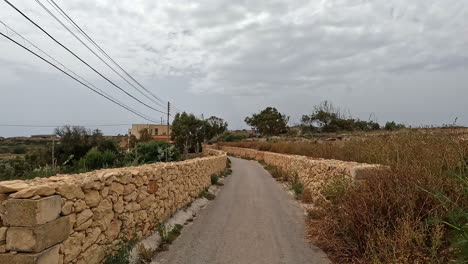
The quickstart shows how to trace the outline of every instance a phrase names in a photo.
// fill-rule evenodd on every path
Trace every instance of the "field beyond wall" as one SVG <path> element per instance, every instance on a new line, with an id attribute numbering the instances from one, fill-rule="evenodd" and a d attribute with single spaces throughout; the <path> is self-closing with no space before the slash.
<path id="1" fill-rule="evenodd" d="M 310 211 L 308 219 L 308 232 L 310 240 L 325 251 L 335 263 L 366 263 L 381 264 L 414 263 L 468 263 L 468 175 L 467 171 L 468 153 L 468 139 L 466 130 L 454 129 L 408 129 L 397 132 L 380 134 L 361 134 L 336 141 L 321 141 L 313 140 L 291 141 L 286 138 L 279 139 L 272 142 L 242 142 L 220 143 L 226 146 L 250 148 L 279 153 L 302 155 L 311 157 L 387 165 L 392 169 L 385 171 L 376 171 L 366 182 L 345 190 L 337 185 L 335 195 L 329 197 L 330 203 L 322 209 Z"/>

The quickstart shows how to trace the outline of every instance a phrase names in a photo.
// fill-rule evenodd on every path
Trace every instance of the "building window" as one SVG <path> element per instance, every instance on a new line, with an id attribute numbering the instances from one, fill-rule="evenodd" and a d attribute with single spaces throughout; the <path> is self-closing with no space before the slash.
<path id="1" fill-rule="evenodd" d="M 158 132 L 158 128 L 155 128 L 154 131 L 154 135 L 158 135 L 159 133 Z"/>

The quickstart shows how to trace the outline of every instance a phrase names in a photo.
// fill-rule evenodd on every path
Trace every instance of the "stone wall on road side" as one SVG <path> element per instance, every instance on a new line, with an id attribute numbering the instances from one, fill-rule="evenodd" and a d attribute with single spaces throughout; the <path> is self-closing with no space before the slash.
<path id="1" fill-rule="evenodd" d="M 234 147 L 220 146 L 219 149 L 226 152 L 230 155 L 261 161 L 269 165 L 279 168 L 288 175 L 296 177 L 310 193 L 311 202 L 318 205 L 322 202 L 326 201 L 325 197 L 330 187 L 333 187 L 333 183 L 338 184 L 341 182 L 355 182 L 365 179 L 370 171 L 383 168 L 383 166 L 336 160 L 320 159 L 296 155 L 281 154 L 256 150 L 252 149 Z"/>
<path id="2" fill-rule="evenodd" d="M 134 238 L 138 239 L 152 234 L 158 226 L 180 208 L 195 200 L 201 191 L 211 184 L 211 175 L 223 171 L 226 166 L 227 157 L 224 152 L 207 149 L 205 157 L 178 162 L 158 163 L 132 167 L 100 170 L 86 173 L 70 175 L 59 175 L 48 178 L 37 178 L 33 180 L 0 182 L 0 263 L 17 264 L 59 264 L 66 263 L 89 264 L 98 264 L 103 262 L 104 258 L 117 250 L 123 241 Z"/>

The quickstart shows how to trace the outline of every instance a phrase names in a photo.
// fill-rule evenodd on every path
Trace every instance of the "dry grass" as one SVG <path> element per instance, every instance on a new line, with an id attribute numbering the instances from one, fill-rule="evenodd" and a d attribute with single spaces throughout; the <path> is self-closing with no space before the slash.
<path id="1" fill-rule="evenodd" d="M 466 167 L 468 159 L 468 142 L 458 135 L 450 133 L 445 130 L 427 132 L 409 130 L 402 133 L 395 133 L 361 138 L 338 144 L 332 143 L 309 143 L 279 142 L 275 143 L 259 142 L 241 142 L 227 145 L 254 148 L 261 150 L 283 153 L 304 155 L 313 157 L 382 164 L 390 166 L 391 170 L 377 172 L 364 183 L 344 191 L 341 187 L 336 189 L 330 197 L 331 205 L 313 212 L 308 230 L 310 238 L 314 243 L 326 251 L 335 263 L 370 263 L 374 264 L 427 263 L 440 264 L 451 263 L 467 244 L 465 239 L 461 247 L 454 244 L 461 236 L 456 236 L 456 226 L 463 228 L 468 222 L 468 192 Z M 466 256 L 459 256 L 460 263 L 466 263 Z"/>

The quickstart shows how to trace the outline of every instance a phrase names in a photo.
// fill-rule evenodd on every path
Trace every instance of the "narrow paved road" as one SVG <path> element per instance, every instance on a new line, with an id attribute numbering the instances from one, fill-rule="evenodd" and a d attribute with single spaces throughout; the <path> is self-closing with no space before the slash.
<path id="1" fill-rule="evenodd" d="M 164 264 L 275 264 L 279 263 L 290 264 L 317 264 L 330 263 L 322 251 L 309 245 L 304 238 L 304 217 L 302 209 L 293 199 L 258 163 L 231 157 L 234 174 L 228 177 L 223 188 L 215 200 L 202 210 L 192 224 L 185 227 L 181 236 L 170 246 L 168 251 L 159 253 L 153 263 Z"/>

